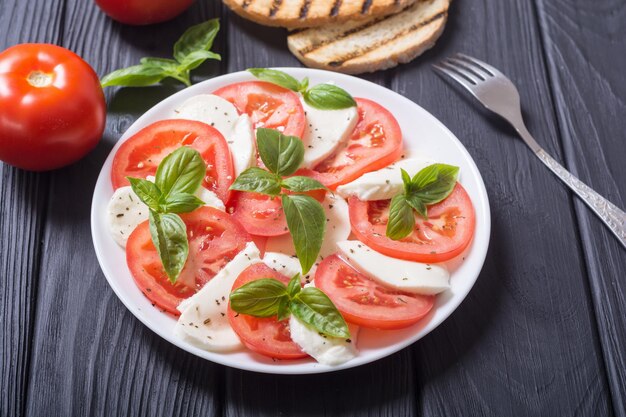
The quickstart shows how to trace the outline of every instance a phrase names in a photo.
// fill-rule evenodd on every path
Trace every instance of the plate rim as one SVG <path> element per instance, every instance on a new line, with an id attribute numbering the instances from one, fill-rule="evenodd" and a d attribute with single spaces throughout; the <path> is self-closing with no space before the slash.
<path id="1" fill-rule="evenodd" d="M 226 84 L 248 80 L 256 80 L 248 71 L 238 71 L 217 76 L 181 90 L 160 101 L 145 112 L 131 124 L 113 146 L 101 168 L 93 191 L 90 219 L 92 239 L 99 265 L 109 285 L 122 303 L 138 320 L 155 333 L 173 345 L 203 359 L 219 364 L 239 369 L 261 373 L 299 375 L 332 372 L 348 369 L 367 364 L 392 355 L 423 338 L 438 327 L 454 313 L 466 298 L 473 287 L 484 265 L 491 237 L 491 211 L 487 193 L 483 178 L 474 160 L 460 140 L 435 116 L 415 102 L 388 88 L 361 78 L 324 70 L 295 67 L 271 67 L 296 77 L 314 74 L 327 78 L 340 84 L 342 79 L 364 84 L 366 89 L 369 85 L 375 90 L 383 90 L 408 106 L 416 106 L 454 143 L 469 166 L 477 182 L 478 199 L 485 210 L 481 213 L 476 212 L 476 220 L 482 224 L 481 236 L 478 236 L 479 229 L 477 226 L 470 248 L 474 246 L 477 240 L 484 240 L 484 245 L 478 248 L 475 260 L 477 264 L 475 276 L 471 277 L 471 284 L 463 291 L 455 295 L 455 300 L 449 311 L 436 320 L 423 323 L 423 327 L 416 330 L 417 336 L 407 338 L 387 348 L 389 351 L 380 356 L 359 361 L 358 357 L 342 365 L 332 367 L 313 362 L 294 361 L 289 363 L 308 365 L 303 369 L 298 369 L 291 366 L 279 366 L 258 362 L 242 362 L 230 360 L 227 354 L 200 349 L 168 332 L 164 329 L 149 322 L 148 318 L 136 311 L 137 308 L 110 276 L 114 273 L 109 269 L 105 260 L 105 252 L 98 239 L 97 224 L 100 220 L 97 204 L 98 191 L 102 186 L 102 182 L 110 179 L 110 171 L 104 172 L 122 143 L 147 124 L 145 120 L 150 118 L 169 102 L 173 102 L 179 97 L 191 95 L 191 91 L 200 90 L 205 86 L 222 82 Z M 425 326 L 431 327 L 422 333 Z"/>

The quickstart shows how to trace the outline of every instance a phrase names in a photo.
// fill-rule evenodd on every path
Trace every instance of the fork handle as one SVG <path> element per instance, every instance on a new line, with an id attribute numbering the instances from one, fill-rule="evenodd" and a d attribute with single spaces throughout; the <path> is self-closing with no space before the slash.
<path id="1" fill-rule="evenodd" d="M 516 130 L 539 159 L 558 177 L 576 193 L 607 226 L 614 234 L 618 239 L 622 245 L 626 248 L 626 213 L 585 184 L 567 170 L 553 158 L 542 148 L 537 143 L 524 126 L 515 126 Z"/>

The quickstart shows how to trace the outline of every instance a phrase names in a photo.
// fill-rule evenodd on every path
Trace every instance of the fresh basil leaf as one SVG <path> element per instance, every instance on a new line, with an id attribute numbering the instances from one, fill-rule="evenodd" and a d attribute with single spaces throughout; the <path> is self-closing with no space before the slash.
<path id="1" fill-rule="evenodd" d="M 145 67 L 151 67 L 160 68 L 165 71 L 173 73 L 177 73 L 179 64 L 178 62 L 172 59 L 153 57 L 145 57 L 140 59 L 140 63 Z"/>
<path id="2" fill-rule="evenodd" d="M 295 78 L 284 72 L 278 70 L 262 68 L 250 68 L 246 70 L 260 80 L 272 83 L 296 92 L 298 92 L 300 88 L 300 84 Z"/>
<path id="3" fill-rule="evenodd" d="M 183 69 L 188 71 L 195 69 L 201 65 L 204 61 L 208 59 L 221 60 L 221 56 L 218 54 L 210 51 L 202 50 L 192 52 L 184 58 L 180 65 Z"/>
<path id="4" fill-rule="evenodd" d="M 298 89 L 298 92 L 304 92 L 308 89 L 309 83 L 309 79 L 310 78 L 306 77 L 300 82 Z"/>
<path id="5" fill-rule="evenodd" d="M 198 151 L 189 147 L 184 146 L 177 149 L 162 160 L 157 169 L 155 182 L 161 191 L 164 199 L 167 199 L 170 194 L 183 193 L 192 194 L 197 191 L 206 173 L 206 164 Z"/>
<path id="6" fill-rule="evenodd" d="M 251 167 L 242 172 L 235 180 L 230 187 L 231 190 L 254 192 L 273 196 L 277 196 L 281 191 L 280 178 L 275 174 L 257 167 Z"/>
<path id="7" fill-rule="evenodd" d="M 403 187 L 406 194 L 412 191 L 412 183 L 410 175 L 405 170 L 401 168 L 401 175 L 403 183 Z"/>
<path id="8" fill-rule="evenodd" d="M 303 98 L 307 104 L 318 109 L 325 110 L 338 110 L 356 106 L 356 102 L 348 92 L 337 86 L 332 84 L 319 84 L 303 92 Z"/>
<path id="9" fill-rule="evenodd" d="M 171 74 L 166 70 L 160 67 L 152 66 L 136 65 L 114 71 L 104 76 L 101 80 L 101 87 L 116 86 L 126 86 L 139 87 L 152 85 L 157 83 Z"/>
<path id="10" fill-rule="evenodd" d="M 289 230 L 292 237 L 295 249 L 300 262 L 303 274 L 308 273 L 312 266 L 316 261 L 321 247 L 326 226 L 326 216 L 323 208 L 319 202 L 311 197 L 306 195 L 288 195 L 282 194 L 282 204 Z"/>
<path id="11" fill-rule="evenodd" d="M 434 204 L 440 202 L 450 195 L 456 184 L 459 172 L 459 167 L 443 164 L 433 164 L 423 169 L 413 177 L 412 182 L 413 193 L 425 204 Z"/>
<path id="12" fill-rule="evenodd" d="M 188 242 L 187 238 L 186 227 L 181 218 L 175 214 L 161 214 L 150 210 L 149 219 L 149 226 L 152 239 L 162 262 L 165 271 L 170 281 L 170 282 L 175 283 L 184 266 L 188 256 Z"/>
<path id="13" fill-rule="evenodd" d="M 292 176 L 294 177 L 289 177 L 282 180 L 281 185 L 285 189 L 295 192 L 305 192 L 315 190 L 326 189 L 328 188 L 318 181 L 312 178 L 303 176 Z"/>
<path id="14" fill-rule="evenodd" d="M 187 213 L 192 211 L 206 204 L 200 199 L 193 194 L 181 193 L 175 193 L 169 195 L 165 200 L 161 202 L 160 206 L 162 212 L 167 213 Z"/>
<path id="15" fill-rule="evenodd" d="M 327 295 L 317 288 L 311 287 L 305 288 L 292 299 L 290 307 L 292 314 L 298 319 L 315 330 L 327 336 L 345 338 L 350 338 L 350 333 L 347 324 L 341 314 Z"/>
<path id="16" fill-rule="evenodd" d="M 218 19 L 213 19 L 191 27 L 187 29 L 174 46 L 173 56 L 181 65 L 189 55 L 196 51 L 201 50 L 207 51 L 211 49 L 214 40 L 220 28 L 219 21 Z"/>
<path id="17" fill-rule="evenodd" d="M 406 202 L 421 216 L 424 218 L 428 218 L 427 213 L 427 209 L 426 205 L 417 195 L 413 194 L 407 194 L 409 195 L 405 195 Z"/>
<path id="18" fill-rule="evenodd" d="M 278 314 L 280 305 L 284 303 L 283 299 L 289 299 L 286 286 L 278 280 L 270 278 L 262 278 L 248 283 L 231 292 L 230 297 L 230 307 L 238 313 L 250 315 L 257 317 L 270 317 Z"/>
<path id="19" fill-rule="evenodd" d="M 286 136 L 277 130 L 264 128 L 260 128 L 256 130 L 257 147 L 260 157 L 267 168 L 272 172 L 281 176 L 285 176 L 293 174 L 300 166 L 304 157 L 304 146 L 301 140 L 294 136 Z"/>
<path id="20" fill-rule="evenodd" d="M 290 308 L 289 310 L 290 301 L 289 297 L 283 297 L 282 299 L 281 297 L 278 307 L 277 316 L 277 320 L 280 321 L 284 320 L 288 318 L 290 314 Z"/>
<path id="21" fill-rule="evenodd" d="M 393 197 L 390 204 L 389 217 L 386 229 L 386 236 L 393 240 L 398 240 L 407 236 L 414 231 L 415 221 L 413 210 L 411 206 L 407 201 L 404 194 L 400 194 Z"/>
<path id="22" fill-rule="evenodd" d="M 151 209 L 155 211 L 160 211 L 159 201 L 161 197 L 161 191 L 153 182 L 143 179 L 127 177 L 130 183 L 132 189 L 142 202 L 148 206 Z"/>
<path id="23" fill-rule="evenodd" d="M 299 273 L 293 276 L 288 284 L 287 291 L 290 297 L 294 298 L 293 297 L 301 291 L 301 285 L 300 274 Z"/>

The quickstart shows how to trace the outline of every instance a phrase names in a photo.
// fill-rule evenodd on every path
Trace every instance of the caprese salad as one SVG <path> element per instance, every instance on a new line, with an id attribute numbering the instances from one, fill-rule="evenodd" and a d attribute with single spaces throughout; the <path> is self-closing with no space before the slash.
<path id="1" fill-rule="evenodd" d="M 390 331 L 419 323 L 433 308 L 436 295 L 449 289 L 449 274 L 445 263 L 461 254 L 473 240 L 475 216 L 471 200 L 458 179 L 459 169 L 403 150 L 402 131 L 392 113 L 371 99 L 355 98 L 333 83 L 310 86 L 307 79 L 299 80 L 274 69 L 250 69 L 257 80 L 232 84 L 191 98 L 175 109 L 170 118 L 147 126 L 124 142 L 114 156 L 110 180 L 115 190 L 107 211 L 112 238 L 126 250 L 127 265 L 137 286 L 155 307 L 178 318 L 175 335 L 204 350 L 226 352 L 247 348 L 259 354 L 283 360 L 311 357 L 325 365 L 340 365 L 357 356 L 359 327 Z"/>

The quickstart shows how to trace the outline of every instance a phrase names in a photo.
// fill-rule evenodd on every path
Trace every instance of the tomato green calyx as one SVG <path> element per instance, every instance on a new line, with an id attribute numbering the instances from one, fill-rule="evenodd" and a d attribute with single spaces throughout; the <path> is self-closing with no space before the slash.
<path id="1" fill-rule="evenodd" d="M 40 88 L 44 88 L 50 86 L 53 82 L 53 75 L 49 73 L 42 72 L 42 71 L 37 70 L 30 73 L 27 78 L 28 83 L 34 87 Z"/>

